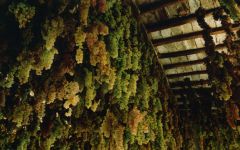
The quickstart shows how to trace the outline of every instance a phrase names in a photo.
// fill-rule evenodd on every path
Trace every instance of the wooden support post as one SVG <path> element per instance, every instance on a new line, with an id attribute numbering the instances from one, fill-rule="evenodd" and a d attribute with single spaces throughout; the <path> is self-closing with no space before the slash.
<path id="1" fill-rule="evenodd" d="M 169 28 L 170 28 L 186 24 L 191 22 L 195 20 L 196 20 L 196 14 L 194 13 L 195 14 L 191 14 L 186 16 L 174 18 L 169 19 L 164 21 L 160 21 L 156 23 L 147 24 L 145 25 L 148 32 L 153 32 L 166 29 Z M 206 16 L 210 15 L 212 13 L 218 9 L 220 9 L 219 6 L 218 8 L 214 8 L 212 9 L 206 10 Z"/>
<path id="2" fill-rule="evenodd" d="M 166 76 L 170 79 L 181 77 L 195 75 L 205 74 L 209 73 L 205 70 L 199 70 L 201 71 L 196 71 L 181 73 L 173 74 L 169 74 Z"/>
<path id="3" fill-rule="evenodd" d="M 194 32 L 180 35 L 176 35 L 171 37 L 159 39 L 152 40 L 152 42 L 154 46 L 158 46 L 171 43 L 176 42 L 187 40 L 193 39 L 196 38 L 202 38 L 203 34 L 206 31 L 196 31 L 198 32 Z M 217 28 L 212 28 L 211 32 L 211 36 L 212 35 L 220 34 L 225 32 L 224 29 L 224 27 L 215 27 Z M 240 29 L 240 28 L 239 24 L 234 24 L 233 26 L 233 30 L 235 30 Z"/>
<path id="4" fill-rule="evenodd" d="M 159 9 L 175 4 L 175 3 L 187 1 L 188 0 L 158 0 L 150 3 L 144 4 L 143 4 L 139 6 L 140 13 L 142 14 L 152 11 Z"/>
<path id="5" fill-rule="evenodd" d="M 190 85 L 192 86 L 205 85 L 209 85 L 210 81 L 208 80 L 198 80 L 194 81 L 190 81 Z M 183 87 L 188 85 L 189 84 L 184 81 L 179 81 L 177 82 L 170 83 L 170 87 L 172 88 L 179 87 Z"/>
<path id="6" fill-rule="evenodd" d="M 177 63 L 164 65 L 163 68 L 166 69 L 164 70 L 171 69 L 179 67 L 189 66 L 194 65 L 201 64 L 205 63 L 205 59 L 201 59 L 197 60 L 184 62 L 181 62 Z"/>

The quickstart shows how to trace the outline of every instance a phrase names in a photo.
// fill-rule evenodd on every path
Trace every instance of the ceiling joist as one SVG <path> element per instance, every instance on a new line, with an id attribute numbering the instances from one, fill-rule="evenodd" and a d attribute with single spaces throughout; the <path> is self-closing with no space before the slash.
<path id="1" fill-rule="evenodd" d="M 205 74 L 209 73 L 205 70 L 198 70 L 200 71 L 195 71 L 182 73 L 170 74 L 169 74 L 166 76 L 170 79 L 182 77 L 186 76 L 197 75 Z"/>
<path id="2" fill-rule="evenodd" d="M 185 87 L 190 85 L 191 86 L 207 85 L 209 85 L 210 81 L 208 80 L 197 80 L 193 81 L 188 81 L 190 82 L 183 81 L 179 81 L 170 83 L 170 85 L 172 88 L 181 87 Z"/>
<path id="3" fill-rule="evenodd" d="M 178 57 L 183 56 L 196 54 L 200 53 L 205 52 L 206 48 L 204 47 L 200 48 L 192 49 L 180 51 L 167 53 L 161 53 L 159 54 L 159 58 L 163 58 Z M 217 46 L 216 44 L 215 50 L 218 50 L 226 47 L 226 45 L 224 44 L 218 44 Z M 240 41 L 235 41 L 238 42 Z"/>
<path id="4" fill-rule="evenodd" d="M 203 34 L 206 31 L 198 31 L 196 32 L 195 32 L 184 34 L 174 36 L 166 38 L 152 40 L 153 45 L 156 46 L 160 46 L 166 44 L 188 40 L 196 38 L 202 38 Z M 211 35 L 213 35 L 220 34 L 225 32 L 224 29 L 224 27 L 215 27 L 217 28 L 212 28 L 211 31 Z M 233 30 L 237 30 L 240 29 L 240 28 L 239 24 L 234 24 L 233 26 Z"/>
<path id="5" fill-rule="evenodd" d="M 189 55 L 195 54 L 203 52 L 205 52 L 205 47 L 201 48 L 191 49 L 187 50 L 174 52 L 166 53 L 161 53 L 159 54 L 159 58 L 164 58 L 177 57 Z"/>
<path id="6" fill-rule="evenodd" d="M 175 94 L 180 94 L 178 95 L 183 94 L 184 94 L 192 92 L 211 92 L 212 90 L 212 88 L 208 87 L 200 87 L 198 88 L 192 88 L 188 89 L 190 88 L 176 89 L 172 89 L 172 92 Z"/>
<path id="7" fill-rule="evenodd" d="M 183 62 L 182 62 L 171 64 L 164 65 L 163 68 L 166 70 L 175 68 L 180 67 L 182 67 L 194 65 L 201 64 L 205 63 L 206 59 L 198 59 L 198 60 Z"/>
<path id="8" fill-rule="evenodd" d="M 143 4 L 139 6 L 140 13 L 142 14 L 152 11 L 159 9 L 161 9 L 168 6 L 172 5 L 179 2 L 184 2 L 188 0 L 157 0 L 159 1 L 150 2 L 152 3 Z"/>
<path id="9" fill-rule="evenodd" d="M 154 23 L 148 24 L 145 25 L 148 32 L 153 32 L 163 30 L 169 28 L 170 28 L 182 25 L 189 23 L 195 20 L 196 20 L 196 14 L 192 14 L 185 16 L 181 17 L 173 18 L 167 20 Z M 207 10 L 206 11 L 206 16 L 210 15 L 212 13 L 218 9 L 220 8 L 218 7 L 219 8 L 215 8 Z"/>

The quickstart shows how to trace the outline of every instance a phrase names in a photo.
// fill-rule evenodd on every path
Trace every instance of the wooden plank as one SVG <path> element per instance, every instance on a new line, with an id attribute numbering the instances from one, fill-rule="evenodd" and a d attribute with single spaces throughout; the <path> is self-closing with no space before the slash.
<path id="1" fill-rule="evenodd" d="M 198 31 L 196 32 L 189 33 L 185 34 L 177 35 L 171 37 L 159 39 L 152 40 L 152 42 L 154 46 L 158 46 L 171 43 L 187 40 L 198 38 L 202 38 L 205 31 Z M 212 28 L 211 32 L 211 36 L 212 35 L 220 34 L 225 32 L 224 29 L 224 27 L 215 27 L 217 28 Z M 240 28 L 239 24 L 234 24 L 233 26 L 233 30 L 237 30 L 240 29 Z"/>
<path id="2" fill-rule="evenodd" d="M 207 74 L 209 73 L 205 70 L 198 70 L 200 71 L 196 71 L 181 73 L 173 74 L 169 74 L 166 76 L 170 79 L 181 77 L 193 75 Z"/>
<path id="3" fill-rule="evenodd" d="M 201 52 L 205 52 L 206 48 L 204 47 L 200 48 L 192 49 L 187 50 L 179 51 L 167 53 L 159 53 L 159 58 L 167 58 L 176 57 L 189 55 L 201 53 Z M 226 45 L 224 44 L 218 44 L 217 46 L 216 44 L 215 50 L 220 50 L 218 49 L 226 48 Z M 240 40 L 236 40 L 235 42 L 239 44 L 240 44 Z M 229 57 L 231 57 L 230 55 Z"/>
<path id="4" fill-rule="evenodd" d="M 170 28 L 186 24 L 191 22 L 195 20 L 196 20 L 196 14 L 191 14 L 186 16 L 173 18 L 167 20 L 161 21 L 155 23 L 147 24 L 145 25 L 148 32 L 153 32 L 166 29 L 169 28 Z M 212 9 L 206 10 L 206 16 L 209 16 L 210 14 L 220 8 L 214 8 Z"/>
<path id="5" fill-rule="evenodd" d="M 190 84 L 192 86 L 205 85 L 209 85 L 210 81 L 208 80 L 197 80 L 193 81 L 188 82 L 190 83 L 183 81 L 179 81 L 170 83 L 170 87 L 172 88 L 179 87 L 189 86 L 187 85 Z"/>
<path id="6" fill-rule="evenodd" d="M 204 47 L 200 48 L 192 49 L 187 50 L 174 52 L 168 53 L 161 53 L 159 54 L 159 58 L 165 58 L 176 57 L 190 55 L 200 53 L 205 52 L 206 48 Z M 215 46 L 216 50 L 221 49 L 226 47 L 226 45 L 224 44 L 219 44 Z"/>
<path id="7" fill-rule="evenodd" d="M 139 6 L 140 13 L 143 14 L 148 12 L 158 10 L 156 9 L 161 9 L 168 6 L 172 5 L 179 2 L 184 2 L 188 0 L 158 0 L 150 3 L 144 4 L 143 4 Z"/>
<path id="8" fill-rule="evenodd" d="M 201 48 L 191 49 L 187 50 L 174 52 L 166 53 L 161 53 L 159 54 L 159 58 L 169 58 L 183 56 L 195 54 L 203 52 L 205 52 L 205 47 Z"/>
<path id="9" fill-rule="evenodd" d="M 203 87 L 205 88 L 202 87 L 198 87 L 200 88 L 196 88 L 188 89 L 190 88 L 184 89 L 171 89 L 174 94 L 184 94 L 188 93 L 192 91 L 201 92 L 211 92 L 212 90 L 212 88 L 208 87 Z"/>
<path id="10" fill-rule="evenodd" d="M 177 63 L 164 65 L 163 68 L 166 69 L 164 70 L 171 69 L 179 67 L 189 66 L 194 65 L 201 64 L 205 63 L 205 59 L 201 59 L 197 60 L 184 62 L 181 62 Z"/>

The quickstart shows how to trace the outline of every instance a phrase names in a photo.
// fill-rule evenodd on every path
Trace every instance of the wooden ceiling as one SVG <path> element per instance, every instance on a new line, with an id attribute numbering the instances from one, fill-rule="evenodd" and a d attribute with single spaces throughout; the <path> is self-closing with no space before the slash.
<path id="1" fill-rule="evenodd" d="M 205 63 L 206 59 L 206 56 L 203 37 L 203 33 L 196 20 L 195 11 L 201 6 L 207 10 L 207 14 L 205 18 L 207 23 L 213 28 L 211 33 L 215 42 L 217 51 L 226 51 L 226 47 L 223 43 L 225 36 L 224 30 L 220 22 L 215 22 L 211 15 L 219 6 L 218 0 L 135 0 L 134 2 L 138 8 L 140 21 L 144 24 L 146 30 L 159 57 L 169 81 L 170 85 L 174 92 L 179 93 L 183 92 L 186 86 L 186 78 L 190 78 L 190 85 L 196 89 L 210 90 L 211 88 Z M 239 24 L 234 25 L 234 29 L 239 29 Z"/>

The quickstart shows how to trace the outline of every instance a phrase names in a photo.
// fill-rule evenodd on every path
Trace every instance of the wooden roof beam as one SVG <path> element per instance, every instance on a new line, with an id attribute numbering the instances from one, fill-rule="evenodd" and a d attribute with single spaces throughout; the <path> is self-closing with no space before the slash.
<path id="1" fill-rule="evenodd" d="M 201 31 L 199 31 L 185 34 L 177 35 L 171 37 L 159 39 L 152 40 L 152 42 L 154 46 L 158 46 L 171 43 L 176 42 L 187 40 L 198 38 L 202 38 L 203 37 L 203 33 L 206 31 L 203 30 Z M 212 35 L 220 34 L 225 32 L 224 29 L 224 27 L 215 27 L 217 28 L 212 28 L 211 32 L 211 36 Z M 239 24 L 233 24 L 233 30 L 237 30 L 240 29 L 240 28 Z"/>
<path id="2" fill-rule="evenodd" d="M 201 87 L 197 88 L 192 88 L 188 89 L 190 88 L 184 89 L 171 89 L 174 94 L 183 94 L 191 92 L 189 91 L 202 92 L 212 92 L 212 88 L 208 87 Z"/>
<path id="3" fill-rule="evenodd" d="M 179 67 L 192 66 L 190 65 L 204 64 L 205 63 L 205 59 L 198 59 L 198 60 L 183 62 L 182 62 L 171 64 L 163 65 L 163 67 L 165 70 L 170 69 L 176 68 Z"/>
<path id="4" fill-rule="evenodd" d="M 184 2 L 188 0 L 158 0 L 150 3 L 144 4 L 143 4 L 139 6 L 140 13 L 143 14 L 148 12 L 158 10 L 156 9 L 161 9 L 168 6 L 172 5 L 179 2 Z"/>
<path id="5" fill-rule="evenodd" d="M 208 80 L 196 80 L 194 81 L 190 81 L 189 83 L 187 82 L 183 81 L 179 81 L 170 83 L 170 87 L 172 88 L 179 87 L 189 86 L 187 85 L 190 84 L 192 86 L 205 85 L 209 85 L 210 83 L 210 81 Z"/>
<path id="6" fill-rule="evenodd" d="M 195 13 L 193 14 L 187 15 L 187 16 L 172 18 L 164 21 L 160 21 L 155 23 L 147 24 L 145 26 L 148 32 L 153 32 L 166 29 L 169 28 L 170 28 L 186 24 L 191 22 L 195 20 L 196 20 L 196 15 Z M 206 16 L 210 15 L 212 13 L 218 9 L 220 8 L 218 6 L 217 8 L 213 8 L 208 10 L 206 10 Z"/>
<path id="7" fill-rule="evenodd" d="M 191 49 L 187 50 L 174 52 L 166 53 L 161 53 L 159 54 L 159 58 L 166 58 L 177 57 L 189 55 L 195 54 L 203 52 L 205 52 L 205 47 L 201 48 Z"/>
<path id="8" fill-rule="evenodd" d="M 182 73 L 170 74 L 167 75 L 167 78 L 171 79 L 181 77 L 194 75 L 207 74 L 208 74 L 207 70 L 198 70 L 200 71 L 195 71 Z"/>
<path id="9" fill-rule="evenodd" d="M 199 53 L 205 52 L 206 48 L 204 47 L 200 48 L 192 49 L 180 51 L 167 53 L 161 53 L 159 54 L 159 58 L 164 58 L 177 57 L 182 56 L 191 55 Z M 226 47 L 226 45 L 224 44 L 219 44 L 215 46 L 216 50 L 221 49 Z M 235 41 L 238 42 L 239 44 L 239 41 Z"/>

